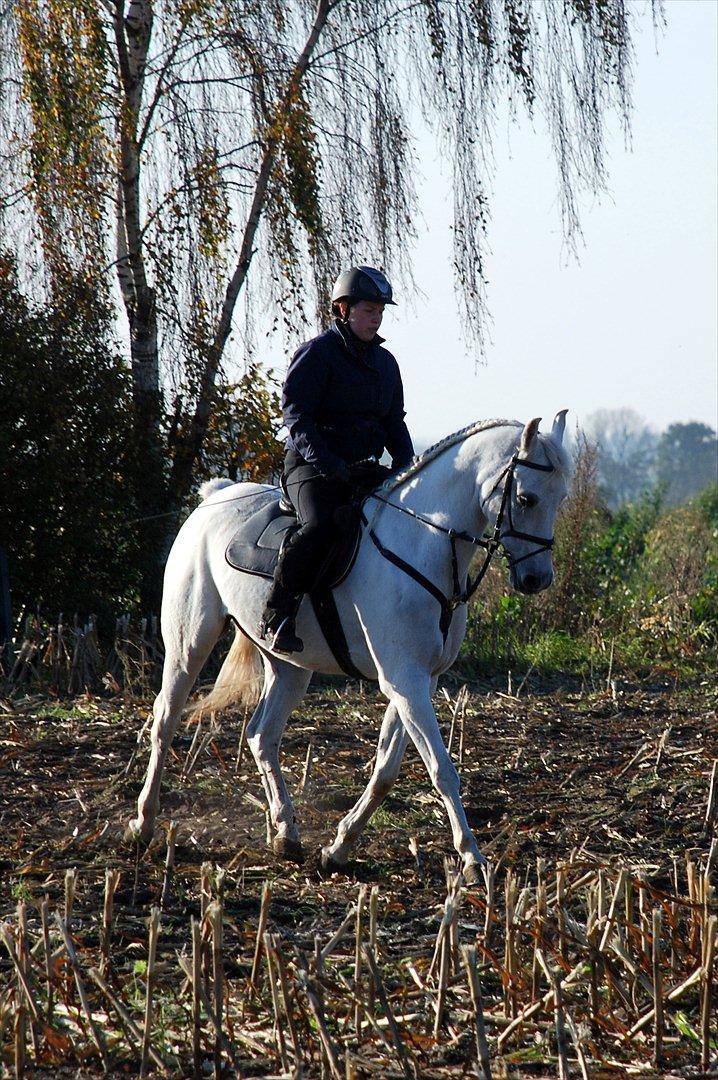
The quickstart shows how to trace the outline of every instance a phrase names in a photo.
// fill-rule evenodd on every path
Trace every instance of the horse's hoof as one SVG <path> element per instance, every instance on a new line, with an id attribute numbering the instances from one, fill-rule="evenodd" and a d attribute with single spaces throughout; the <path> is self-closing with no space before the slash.
<path id="1" fill-rule="evenodd" d="M 465 885 L 469 887 L 473 887 L 482 884 L 484 880 L 483 867 L 487 864 L 485 862 L 472 862 L 465 866 L 462 871 Z"/>
<path id="2" fill-rule="evenodd" d="M 149 846 L 153 837 L 144 838 L 140 832 L 138 827 L 135 821 L 130 821 L 127 825 L 122 836 L 122 846 L 128 848 L 146 850 Z"/>
<path id="3" fill-rule="evenodd" d="M 272 841 L 272 849 L 275 855 L 285 860 L 300 864 L 305 861 L 305 855 L 303 847 L 300 841 L 284 836 L 276 835 Z"/>
<path id="4" fill-rule="evenodd" d="M 322 848 L 320 854 L 320 866 L 322 873 L 329 875 L 335 873 L 346 873 L 347 862 L 340 862 L 334 858 L 328 848 Z"/>

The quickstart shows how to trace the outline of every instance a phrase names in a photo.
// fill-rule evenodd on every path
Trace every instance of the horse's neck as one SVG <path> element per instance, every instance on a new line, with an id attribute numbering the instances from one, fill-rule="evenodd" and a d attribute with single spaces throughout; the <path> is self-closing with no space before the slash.
<path id="1" fill-rule="evenodd" d="M 515 427 L 502 426 L 481 431 L 444 451 L 402 484 L 387 494 L 389 500 L 445 528 L 480 536 L 486 524 L 481 502 L 481 492 L 490 490 L 487 485 L 497 478 L 515 450 L 517 432 Z M 384 529 L 389 528 L 397 538 L 400 547 L 410 549 L 412 562 L 434 577 L 441 575 L 446 578 L 445 588 L 451 576 L 451 550 L 446 537 L 428 526 L 421 527 L 404 515 L 385 509 L 379 511 Z M 460 542 L 457 546 L 458 574 L 463 581 L 476 548 L 472 545 Z"/>
<path id="2" fill-rule="evenodd" d="M 481 504 L 481 491 L 489 481 L 497 477 L 515 450 L 517 432 L 514 426 L 503 425 L 481 431 L 450 447 L 423 468 L 405 485 L 391 493 L 391 499 L 445 527 L 472 533 L 480 532 L 486 523 Z"/>

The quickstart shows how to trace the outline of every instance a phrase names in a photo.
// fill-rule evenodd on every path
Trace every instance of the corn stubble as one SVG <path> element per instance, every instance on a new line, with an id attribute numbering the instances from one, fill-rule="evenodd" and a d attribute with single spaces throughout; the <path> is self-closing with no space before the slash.
<path id="1" fill-rule="evenodd" d="M 535 819 L 504 816 L 485 831 L 490 862 L 482 886 L 466 888 L 424 785 L 412 789 L 419 810 L 402 831 L 398 811 L 370 830 L 366 847 L 386 859 L 355 863 L 351 873 L 322 880 L 313 865 L 286 869 L 263 849 L 264 811 L 238 794 L 252 828 L 212 857 L 175 806 L 166 832 L 150 852 L 110 857 L 97 839 L 80 840 L 26 879 L 38 885 L 13 904 L 5 904 L 0 929 L 0 1063 L 19 1077 L 83 1070 L 83 1076 L 118 1070 L 137 1075 L 430 1078 L 519 1076 L 685 1075 L 716 1068 L 716 941 L 718 932 L 715 770 L 706 746 L 700 761 L 701 795 L 685 812 L 696 827 L 692 845 L 678 855 L 638 837 L 633 848 L 622 842 L 630 822 L 610 817 L 616 851 L 594 844 L 595 832 L 562 853 L 545 845 L 538 856 L 516 840 Z M 473 784 L 479 710 L 498 713 L 503 770 L 523 769 L 528 759 L 563 798 L 571 760 L 556 767 L 550 746 L 532 746 L 526 730 L 540 703 L 464 696 L 441 711 L 444 726 L 464 731 L 465 774 Z M 670 790 L 674 767 L 683 784 L 691 763 L 677 725 L 665 739 L 665 719 L 657 718 L 655 732 L 638 728 L 610 764 L 611 784 L 639 793 L 646 777 Z M 327 809 L 318 803 L 327 784 L 318 733 L 288 742 L 287 767 L 297 779 L 302 817 L 312 824 L 312 805 L 325 834 Z M 326 704 L 346 710 L 347 722 L 333 732 L 339 771 L 355 772 L 357 716 L 375 709 L 369 698 L 334 695 Z M 241 716 L 215 735 L 221 752 L 201 751 L 186 790 L 224 761 L 226 791 L 243 783 L 228 743 L 240 737 Z M 88 781 L 76 780 L 82 799 L 66 800 L 74 815 L 102 807 Z M 629 712 L 606 693 L 597 704 L 603 710 Z M 186 759 L 179 753 L 171 778 L 179 786 Z M 15 714 L 15 746 L 21 745 L 22 725 Z M 577 818 L 597 808 L 574 806 Z M 136 738 L 131 730 L 124 735 L 130 752 Z M 419 765 L 407 763 L 411 783 Z M 188 736 L 186 757 L 197 753 Z M 508 714 L 524 719 L 512 729 Z M 93 820 L 86 836 L 99 835 Z"/>

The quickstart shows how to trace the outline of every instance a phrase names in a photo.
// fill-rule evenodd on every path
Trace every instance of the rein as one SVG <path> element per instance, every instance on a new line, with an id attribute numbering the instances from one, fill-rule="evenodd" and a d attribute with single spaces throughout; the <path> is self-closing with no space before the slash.
<path id="1" fill-rule="evenodd" d="M 512 518 L 511 499 L 516 467 L 519 465 L 539 471 L 554 472 L 554 465 L 542 465 L 519 457 L 517 452 L 502 472 L 484 502 L 489 500 L 503 480 L 504 484 L 501 503 L 491 535 L 478 537 L 467 532 L 445 527 L 410 509 L 398 505 L 373 491 L 368 496 L 447 536 L 451 545 L 452 581 L 452 595 L 448 597 L 427 577 L 396 553 L 382 544 L 362 510 L 361 518 L 374 545 L 383 557 L 399 568 L 429 592 L 440 603 L 441 613 L 439 625 L 445 642 L 455 608 L 470 601 L 485 575 L 495 552 L 501 547 L 511 567 L 544 550 L 550 550 L 554 544 L 554 538 L 541 537 L 515 529 Z M 462 540 L 484 549 L 486 553 L 482 566 L 472 581 L 468 575 L 463 590 L 459 578 L 456 542 Z M 515 559 L 502 544 L 505 537 L 512 537 L 537 544 L 537 549 Z M 508 528 L 501 532 L 505 518 L 508 522 Z"/>

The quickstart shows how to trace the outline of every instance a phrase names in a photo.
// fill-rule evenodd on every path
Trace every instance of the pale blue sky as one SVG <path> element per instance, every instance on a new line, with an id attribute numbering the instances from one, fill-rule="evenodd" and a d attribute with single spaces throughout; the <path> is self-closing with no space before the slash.
<path id="1" fill-rule="evenodd" d="M 716 324 L 717 277 L 716 272 L 716 56 L 718 4 L 711 0 L 672 0 L 666 5 L 667 25 L 657 44 L 649 16 L 642 18 L 637 42 L 631 151 L 626 151 L 617 125 L 610 146 L 609 195 L 593 205 L 586 200 L 581 217 L 585 242 L 578 265 L 565 254 L 557 205 L 555 171 L 545 135 L 524 123 L 498 135 L 490 241 L 488 302 L 494 322 L 484 364 L 478 368 L 462 344 L 450 268 L 450 192 L 432 153 L 423 157 L 425 175 L 422 202 L 429 227 L 417 244 L 414 275 L 427 300 L 417 300 L 414 312 L 396 309 L 384 319 L 387 342 L 399 358 L 404 376 L 408 418 L 417 441 L 430 441 L 479 417 L 550 418 L 557 409 L 569 406 L 574 422 L 597 408 L 633 407 L 659 430 L 673 421 L 700 420 L 716 427 L 718 403 Z"/>
<path id="2" fill-rule="evenodd" d="M 441 170 L 433 144 L 424 136 L 417 149 L 423 173 L 421 204 L 425 222 L 414 250 L 414 275 L 420 293 L 413 300 L 387 312 L 382 331 L 400 363 L 405 385 L 407 420 L 416 442 L 422 446 L 478 418 L 545 416 L 547 423 L 558 409 L 568 406 L 573 424 L 598 408 L 633 407 L 658 431 L 673 421 L 699 420 L 716 427 L 718 404 L 716 324 L 716 157 L 716 51 L 718 15 L 717 0 L 667 0 L 667 27 L 655 37 L 647 4 L 633 2 L 638 12 L 631 149 L 627 151 L 617 122 L 609 142 L 609 193 L 599 201 L 584 198 L 581 217 L 584 241 L 578 265 L 564 250 L 557 200 L 557 182 L 547 138 L 538 124 L 503 125 L 495 140 L 496 167 L 491 208 L 488 302 L 493 321 L 484 363 L 479 364 L 463 342 L 452 281 L 450 174 Z"/>

